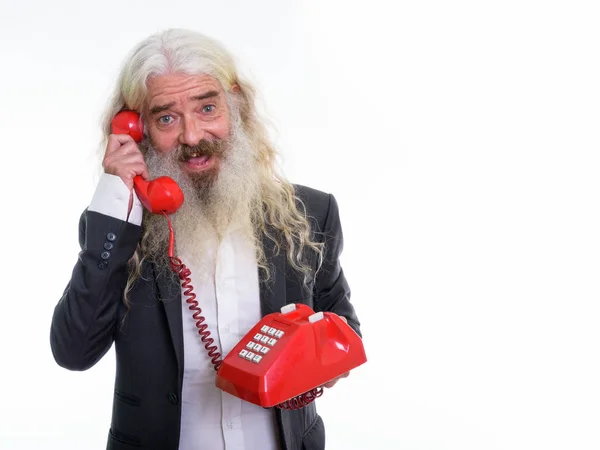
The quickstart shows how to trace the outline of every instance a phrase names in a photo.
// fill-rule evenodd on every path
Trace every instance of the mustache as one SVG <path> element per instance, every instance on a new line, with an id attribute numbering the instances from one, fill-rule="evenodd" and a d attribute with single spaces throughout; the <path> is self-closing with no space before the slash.
<path id="1" fill-rule="evenodd" d="M 211 156 L 220 156 L 225 152 L 226 146 L 226 142 L 222 140 L 205 140 L 203 139 L 193 146 L 190 146 L 183 144 L 178 147 L 172 152 L 171 157 L 177 161 L 185 162 L 194 157 Z"/>

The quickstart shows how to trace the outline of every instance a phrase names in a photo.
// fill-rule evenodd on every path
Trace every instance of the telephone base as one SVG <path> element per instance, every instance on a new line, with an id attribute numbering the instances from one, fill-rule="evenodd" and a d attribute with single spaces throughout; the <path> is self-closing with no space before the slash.
<path id="1" fill-rule="evenodd" d="M 273 407 L 287 402 L 297 404 L 303 396 L 311 401 L 317 396 L 311 391 L 365 363 L 366 356 L 362 340 L 355 331 L 334 313 L 322 312 L 315 313 L 311 308 L 303 304 L 290 304 L 283 307 L 281 312 L 269 314 L 253 327 L 225 358 L 217 372 L 216 386 L 226 392 L 251 403 L 264 407 Z"/>

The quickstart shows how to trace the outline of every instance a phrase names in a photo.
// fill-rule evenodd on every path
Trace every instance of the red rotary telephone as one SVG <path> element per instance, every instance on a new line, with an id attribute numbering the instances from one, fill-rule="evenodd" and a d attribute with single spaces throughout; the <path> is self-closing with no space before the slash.
<path id="1" fill-rule="evenodd" d="M 275 406 L 285 409 L 298 409 L 313 401 L 323 393 L 322 385 L 366 362 L 366 356 L 362 341 L 358 334 L 337 315 L 329 312 L 315 312 L 305 304 L 289 304 L 282 307 L 280 312 L 265 315 L 244 337 L 223 360 L 214 344 L 191 285 L 191 272 L 174 254 L 174 232 L 169 216 L 182 205 L 184 197 L 180 188 L 171 178 L 163 176 L 149 182 L 137 175 L 134 179 L 134 188 L 143 205 L 152 213 L 165 215 L 170 229 L 169 255 L 172 269 L 179 276 L 199 333 L 216 371 L 216 386 L 222 390 L 249 402 L 265 407 Z M 133 111 L 121 111 L 112 119 L 112 133 L 131 135 L 137 143 L 143 138 L 143 125 L 139 115 Z"/>

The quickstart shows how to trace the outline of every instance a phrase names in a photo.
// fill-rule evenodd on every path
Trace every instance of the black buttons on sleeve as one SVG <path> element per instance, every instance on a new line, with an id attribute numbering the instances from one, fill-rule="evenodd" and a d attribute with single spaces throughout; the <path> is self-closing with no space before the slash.
<path id="1" fill-rule="evenodd" d="M 178 395 L 172 392 L 170 394 L 169 392 L 168 398 L 169 402 L 175 405 L 178 403 Z"/>
<path id="2" fill-rule="evenodd" d="M 98 267 L 101 271 L 108 267 L 108 260 L 111 256 L 110 250 L 114 249 L 115 244 L 113 243 L 117 237 L 116 233 L 110 232 L 106 236 L 107 241 L 103 245 L 104 250 L 100 255 L 102 261 L 98 262 Z"/>

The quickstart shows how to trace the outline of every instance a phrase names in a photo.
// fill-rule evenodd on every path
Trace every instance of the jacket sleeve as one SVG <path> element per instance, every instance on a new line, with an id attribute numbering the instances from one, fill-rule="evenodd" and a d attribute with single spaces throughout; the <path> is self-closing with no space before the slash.
<path id="1" fill-rule="evenodd" d="M 54 358 L 58 365 L 70 370 L 87 370 L 99 361 L 110 348 L 114 338 L 114 332 L 127 278 L 127 264 L 135 250 L 141 234 L 141 227 L 97 212 L 86 210 L 81 216 L 79 228 L 79 240 L 81 248 L 69 282 L 53 313 L 50 331 L 50 344 Z"/>
<path id="2" fill-rule="evenodd" d="M 343 235 L 337 202 L 334 196 L 329 193 L 329 204 L 328 211 L 321 229 L 321 233 L 325 246 L 322 265 L 315 280 L 315 307 L 321 311 L 330 311 L 346 318 L 350 326 L 362 337 L 360 329 L 360 323 L 354 308 L 350 301 L 351 293 L 349 285 L 346 279 L 340 262 L 340 258 L 343 248 Z"/>

